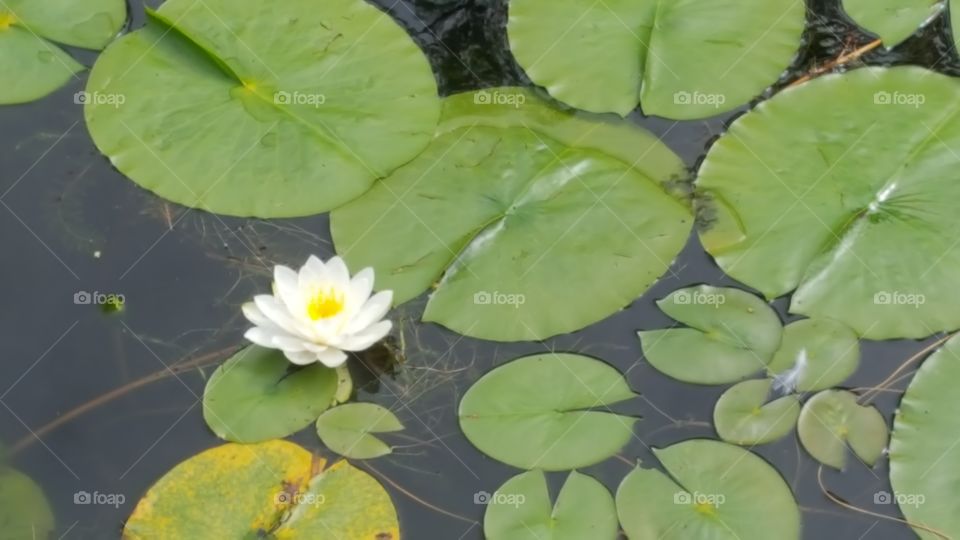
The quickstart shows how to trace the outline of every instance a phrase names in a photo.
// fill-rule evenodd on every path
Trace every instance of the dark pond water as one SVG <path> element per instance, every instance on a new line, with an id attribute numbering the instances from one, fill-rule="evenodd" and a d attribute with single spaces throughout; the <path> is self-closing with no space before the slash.
<path id="1" fill-rule="evenodd" d="M 83 74 L 51 97 L 29 105 L 0 108 L 0 242 L 5 252 L 0 270 L 0 441 L 13 450 L 12 462 L 42 485 L 57 515 L 57 536 L 73 539 L 117 538 L 138 497 L 157 479 L 183 459 L 221 442 L 204 427 L 199 403 L 208 369 L 190 370 L 146 384 L 74 417 L 75 407 L 175 364 L 200 358 L 239 343 L 246 324 L 239 315 L 239 305 L 268 286 L 273 263 L 298 264 L 310 253 L 331 256 L 327 216 L 269 222 L 224 218 L 168 204 L 135 186 L 110 167 L 91 142 L 72 96 L 86 84 Z M 484 507 L 474 503 L 474 493 L 494 490 L 517 471 L 482 456 L 459 434 L 454 411 L 462 393 L 481 373 L 520 355 L 548 350 L 580 352 L 598 357 L 620 368 L 643 397 L 625 409 L 642 417 L 633 440 L 620 454 L 629 460 L 650 458 L 650 449 L 694 437 L 715 437 L 710 424 L 713 403 L 724 388 L 685 385 L 661 376 L 643 360 L 634 331 L 669 325 L 652 301 L 679 287 L 693 283 L 732 284 L 692 240 L 669 272 L 650 292 L 625 310 L 586 330 L 540 343 L 502 345 L 464 338 L 437 326 L 417 323 L 424 299 L 410 303 L 399 311 L 406 364 L 396 375 L 372 376 L 365 365 L 353 363 L 362 386 L 359 399 L 379 402 L 395 410 L 408 429 L 390 441 L 399 446 L 395 455 L 360 464 L 384 480 L 399 510 L 405 539 L 478 539 Z M 395 3 L 377 0 L 412 33 L 429 55 L 444 94 L 489 86 L 528 83 L 506 50 L 504 2 L 497 0 L 421 0 Z M 804 538 L 913 538 L 905 525 L 848 511 L 827 500 L 816 483 L 816 465 L 792 437 L 754 450 L 775 466 L 792 486 L 803 509 Z M 811 27 L 798 60 L 781 85 L 815 65 L 872 40 L 847 21 L 833 1 L 812 0 L 809 16 Z M 873 51 L 862 58 L 869 64 L 915 63 L 953 74 L 960 73 L 945 21 L 938 21 L 894 52 Z M 706 121 L 678 123 L 634 114 L 635 121 L 657 133 L 694 168 L 733 114 Z M 874 493 L 890 489 L 883 460 L 872 470 L 858 465 L 843 473 L 825 471 L 824 480 L 834 494 L 850 503 L 883 515 L 900 516 L 896 506 L 874 504 Z M 867 343 L 851 387 L 874 386 L 923 344 L 916 342 Z M 81 291 L 124 294 L 127 305 L 122 313 L 106 313 L 96 306 L 75 304 L 74 295 Z M 586 470 L 614 489 L 630 466 L 614 459 Z M 118 507 L 74 504 L 74 494 L 81 491 L 123 495 L 126 502 Z M 891 391 L 874 402 L 890 420 L 900 395 Z M 310 449 L 323 452 L 314 433 L 309 429 L 295 438 Z M 133 7 L 133 28 L 143 23 L 142 7 Z M 43 427 L 65 415 L 69 420 L 49 430 Z M 77 53 L 85 62 L 93 62 L 94 54 Z M 554 486 L 565 476 L 550 475 Z M 785 300 L 775 303 L 783 314 Z"/>

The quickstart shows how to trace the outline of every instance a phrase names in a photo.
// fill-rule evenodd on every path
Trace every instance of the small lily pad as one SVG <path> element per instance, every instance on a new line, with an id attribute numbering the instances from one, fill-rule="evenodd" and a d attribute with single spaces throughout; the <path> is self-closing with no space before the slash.
<path id="1" fill-rule="evenodd" d="M 334 538 L 345 540 L 368 540 L 374 538 L 399 538 L 397 515 L 389 496 L 380 484 L 366 473 L 342 460 L 325 469 L 326 463 L 299 446 L 281 439 L 255 444 L 227 444 L 203 452 L 179 464 L 151 487 L 139 502 L 125 525 L 122 537 L 134 540 L 205 538 Z"/>
<path id="2" fill-rule="evenodd" d="M 780 347 L 775 354 L 767 369 L 768 373 L 775 378 L 777 386 L 788 391 L 818 391 L 839 385 L 855 372 L 859 363 L 860 353 L 859 341 L 854 331 L 841 323 L 827 319 L 805 319 L 787 325 L 784 330 Z"/>
<path id="3" fill-rule="evenodd" d="M 858 405 L 856 394 L 841 390 L 828 390 L 816 394 L 804 404 L 799 417 L 798 428 L 799 439 L 810 455 L 823 464 L 842 470 L 846 463 L 847 444 L 851 448 L 855 455 L 866 464 L 872 467 L 882 454 L 888 440 L 888 429 L 883 417 L 875 407 Z"/>
<path id="4" fill-rule="evenodd" d="M 54 515 L 41 487 L 27 475 L 8 467 L 0 466 L 0 540 L 44 539 L 49 538 L 55 527 Z"/>
<path id="5" fill-rule="evenodd" d="M 203 400 L 204 419 L 216 435 L 228 441 L 248 443 L 284 437 L 305 428 L 333 403 L 338 381 L 336 370 L 317 363 L 302 367 L 292 365 L 279 350 L 268 349 L 253 345 L 238 352 L 216 370 L 206 385 Z"/>
<path id="6" fill-rule="evenodd" d="M 636 397 L 621 373 L 614 368 L 598 360 L 574 354 L 541 354 L 521 358 L 494 369 L 482 377 L 465 393 L 459 408 L 460 426 L 467 438 L 482 452 L 495 459 L 522 469 L 565 470 L 588 466 L 610 457 L 626 444 L 633 435 L 633 425 L 637 419 L 601 410 L 607 406 Z"/>
<path id="7" fill-rule="evenodd" d="M 789 487 L 777 471 L 758 456 L 744 449 L 718 441 L 694 439 L 653 451 L 667 472 L 637 467 L 623 480 L 616 493 L 616 504 L 621 524 L 629 540 L 711 540 L 721 538 L 735 538 L 741 540 L 800 539 L 800 512 Z"/>
<path id="8" fill-rule="evenodd" d="M 944 10 L 944 4 L 942 0 L 843 0 L 843 8 L 853 20 L 870 32 L 880 37 L 886 48 L 891 48 L 899 44 L 919 30 L 922 26 Z"/>
<path id="9" fill-rule="evenodd" d="M 56 90 L 85 68 L 54 43 L 98 50 L 106 45 L 119 31 L 126 21 L 126 3 L 122 0 L 6 0 L 0 4 L 0 69 L 4 74 L 4 81 L 0 88 L 0 104 L 14 104 L 27 102 L 42 98 Z"/>
<path id="10" fill-rule="evenodd" d="M 656 303 L 666 314 L 690 327 L 638 332 L 645 357 L 652 366 L 668 376 L 686 382 L 700 384 L 724 384 L 738 381 L 765 368 L 780 343 L 782 328 L 778 315 L 761 299 L 742 290 L 703 285 L 675 291 Z"/>
<path id="11" fill-rule="evenodd" d="M 351 403 L 338 406 L 323 413 L 316 422 L 318 434 L 325 445 L 331 450 L 346 457 L 356 459 L 367 459 L 377 457 L 391 453 L 391 447 L 371 434 L 393 432 L 402 430 L 403 426 L 393 413 L 384 407 L 370 403 Z"/>
<path id="12" fill-rule="evenodd" d="M 607 488 L 591 477 L 572 471 L 557 496 L 556 504 L 552 506 L 544 473 L 538 469 L 515 476 L 507 481 L 485 502 L 487 506 L 483 526 L 485 540 L 615 540 L 619 531 L 614 500 Z"/>
<path id="13" fill-rule="evenodd" d="M 146 26 L 115 41 L 96 61 L 87 86 L 89 96 L 122 96 L 122 103 L 91 99 L 84 109 L 92 139 L 114 166 L 138 184 L 173 202 L 222 214 L 268 218 L 310 215 L 330 210 L 364 193 L 375 181 L 416 156 L 431 139 L 441 109 L 433 73 L 421 50 L 389 14 L 362 0 L 290 0 L 272 3 L 226 0 L 169 0 L 149 16 Z"/>
<path id="14" fill-rule="evenodd" d="M 796 425 L 800 412 L 799 399 L 795 396 L 785 396 L 767 403 L 773 381 L 769 379 L 744 381 L 735 385 L 722 394 L 715 405 L 713 418 L 718 435 L 725 441 L 740 445 L 756 445 L 768 443 L 783 437 Z"/>

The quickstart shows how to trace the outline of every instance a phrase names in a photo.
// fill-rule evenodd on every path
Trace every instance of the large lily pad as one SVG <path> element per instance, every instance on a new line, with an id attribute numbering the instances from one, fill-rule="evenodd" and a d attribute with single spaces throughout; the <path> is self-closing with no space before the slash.
<path id="1" fill-rule="evenodd" d="M 126 3 L 122 0 L 89 0 L 81 2 L 74 0 L 5 0 L 0 6 L 0 69 L 4 74 L 4 81 L 0 88 L 0 104 L 17 104 L 40 99 L 59 88 L 84 67 L 54 43 L 58 43 L 92 49 L 102 49 L 119 31 L 126 20 Z"/>
<path id="2" fill-rule="evenodd" d="M 722 394 L 715 406 L 713 415 L 715 427 L 719 436 L 725 441 L 740 445 L 756 445 L 768 443 L 783 437 L 796 425 L 800 411 L 799 399 L 794 395 L 784 396 L 772 401 L 768 402 L 773 381 L 768 379 L 744 381 L 732 387 Z"/>
<path id="3" fill-rule="evenodd" d="M 324 470 L 325 463 L 293 443 L 277 440 L 252 445 L 228 444 L 205 451 L 179 464 L 156 483 L 138 503 L 124 529 L 124 538 L 151 540 L 198 538 L 335 538 L 345 540 L 367 540 L 375 538 L 399 539 L 397 515 L 389 496 L 371 476 L 341 461 Z"/>
<path id="4" fill-rule="evenodd" d="M 869 31 L 880 37 L 885 47 L 890 48 L 896 46 L 916 32 L 919 28 L 944 9 L 944 4 L 942 0 L 843 0 L 843 8 L 852 19 Z"/>
<path id="5" fill-rule="evenodd" d="M 663 184 L 683 177 L 682 162 L 650 133 L 625 124 L 553 109 L 528 92 L 510 89 L 492 89 L 447 98 L 438 136 L 424 152 L 360 198 L 332 213 L 331 229 L 337 250 L 353 268 L 375 267 L 378 287 L 393 290 L 396 303 L 406 301 L 433 287 L 423 320 L 438 322 L 464 335 L 503 341 L 536 340 L 577 330 L 607 317 L 635 299 L 664 273 L 687 239 L 691 218 L 687 205 L 668 194 Z"/>
<path id="6" fill-rule="evenodd" d="M 543 354 L 520 358 L 493 370 L 482 377 L 465 393 L 459 407 L 460 426 L 468 439 L 485 454 L 498 460 L 522 469 L 563 470 L 589 466 L 613 455 L 631 439 L 636 418 L 598 410 L 612 404 L 636 397 L 620 372 L 603 362 L 579 355 L 567 354 Z"/>
<path id="7" fill-rule="evenodd" d="M 768 366 L 768 372 L 775 377 L 777 386 L 788 391 L 816 391 L 826 389 L 840 384 L 856 371 L 860 356 L 859 342 L 855 333 L 843 324 L 827 319 L 805 319 L 787 325 L 784 329 L 781 345 Z"/>
<path id="8" fill-rule="evenodd" d="M 623 481 L 617 491 L 616 503 L 621 525 L 630 540 L 710 540 L 720 538 L 736 538 L 741 540 L 800 539 L 800 513 L 789 487 L 776 470 L 756 455 L 736 446 L 709 440 L 688 440 L 654 452 L 668 474 L 652 469 L 635 468 Z"/>
<path id="9" fill-rule="evenodd" d="M 888 439 L 888 429 L 882 415 L 875 407 L 858 405 L 856 396 L 848 391 L 836 390 L 828 390 L 816 394 L 803 405 L 798 422 L 798 432 L 799 438 L 805 449 L 817 460 L 826 465 L 842 470 L 846 463 L 847 445 L 867 466 L 872 466 L 882 454 Z"/>
<path id="10" fill-rule="evenodd" d="M 302 0 L 269 3 L 229 0 L 169 0 L 150 19 L 145 27 L 113 43 L 95 64 L 87 88 L 89 95 L 124 96 L 122 105 L 89 101 L 84 111 L 93 140 L 119 170 L 144 187 L 174 202 L 223 214 L 265 217 L 282 217 L 314 214 L 334 208 L 365 192 L 375 180 L 412 158 L 428 143 L 440 112 L 432 70 L 418 47 L 389 16 L 363 0 L 330 0 L 319 3 Z"/>
<path id="11" fill-rule="evenodd" d="M 0 540 L 48 539 L 55 528 L 54 516 L 41 487 L 28 476 L 16 470 L 0 465 Z"/>
<path id="12" fill-rule="evenodd" d="M 960 537 L 960 504 L 956 487 L 960 482 L 960 445 L 957 441 L 960 436 L 960 417 L 957 413 L 956 383 L 960 378 L 960 339 L 954 337 L 922 364 L 904 395 L 894 420 L 889 452 L 891 484 L 904 516 L 911 522 L 941 532 L 951 538 Z M 913 528 L 920 537 L 931 540 L 943 538 L 920 528 Z"/>
<path id="13" fill-rule="evenodd" d="M 722 113 L 744 104 L 777 80 L 797 51 L 805 21 L 804 3 L 793 0 L 690 0 L 682 2 L 666 2 L 655 0 L 610 0 L 602 2 L 584 2 L 576 0 L 510 0 L 508 29 L 511 51 L 533 81 L 547 89 L 553 97 L 579 108 L 595 112 L 629 113 L 639 101 L 644 113 L 678 119 L 700 118 Z"/>
<path id="14" fill-rule="evenodd" d="M 656 303 L 668 315 L 689 327 L 638 332 L 645 357 L 651 365 L 668 376 L 686 382 L 701 384 L 724 384 L 738 381 L 765 368 L 780 343 L 782 328 L 778 315 L 761 299 L 742 290 L 704 285 L 677 290 Z"/>
<path id="15" fill-rule="evenodd" d="M 204 394 L 203 403 L 204 419 L 216 435 L 229 441 L 249 443 L 284 437 L 305 428 L 333 403 L 338 381 L 336 370 L 315 363 L 304 367 L 293 366 L 285 357 L 281 351 L 254 346 L 250 346 L 240 351 L 218 368 L 208 382 Z"/>
<path id="16" fill-rule="evenodd" d="M 829 75 L 786 90 L 737 120 L 712 148 L 702 166 L 697 184 L 704 226 L 700 239 L 726 273 L 774 299 L 795 289 L 790 310 L 813 317 L 835 318 L 869 339 L 917 338 L 960 327 L 960 289 L 956 285 L 956 268 L 960 267 L 960 216 L 951 201 L 960 197 L 960 159 L 955 149 L 960 143 L 960 81 L 916 67 L 862 68 L 844 74 Z"/>
<path id="17" fill-rule="evenodd" d="M 529 471 L 509 479 L 486 501 L 487 509 L 484 518 L 484 536 L 486 540 L 616 540 L 618 533 L 618 524 L 614 500 L 607 488 L 591 477 L 572 471 L 557 496 L 556 504 L 552 507 L 545 477 L 542 471 Z"/>
<path id="18" fill-rule="evenodd" d="M 391 453 L 391 447 L 371 434 L 401 431 L 404 427 L 391 411 L 381 406 L 370 403 L 351 403 L 336 407 L 325 412 L 319 417 L 316 424 L 319 437 L 328 448 L 343 456 L 355 459 L 367 459 L 381 456 Z"/>

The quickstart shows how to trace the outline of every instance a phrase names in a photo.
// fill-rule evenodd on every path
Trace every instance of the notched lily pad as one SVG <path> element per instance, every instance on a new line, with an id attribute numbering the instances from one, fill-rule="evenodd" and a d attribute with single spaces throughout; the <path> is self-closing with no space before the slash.
<path id="1" fill-rule="evenodd" d="M 886 48 L 892 48 L 908 38 L 944 10 L 946 4 L 941 0 L 843 0 L 843 8 L 853 20 L 870 32 L 880 37 Z"/>
<path id="2" fill-rule="evenodd" d="M 88 0 L 81 2 L 74 0 L 5 0 L 0 6 L 0 69 L 4 74 L 4 81 L 0 88 L 0 104 L 19 104 L 42 98 L 56 90 L 85 68 L 54 43 L 99 50 L 116 35 L 126 21 L 126 3 L 122 0 Z"/>
<path id="3" fill-rule="evenodd" d="M 724 384 L 738 381 L 765 368 L 780 343 L 782 328 L 778 315 L 761 299 L 742 290 L 703 285 L 677 290 L 656 303 L 663 312 L 689 327 L 644 331 L 638 332 L 644 355 L 653 367 L 671 377 L 686 382 L 700 384 Z"/>
<path id="4" fill-rule="evenodd" d="M 686 175 L 681 161 L 650 133 L 627 123 L 556 109 L 526 90 L 488 89 L 447 98 L 437 136 L 425 151 L 355 201 L 331 213 L 331 231 L 338 251 L 353 268 L 374 267 L 380 288 L 392 289 L 398 304 L 433 289 L 423 317 L 467 336 L 503 341 L 538 340 L 580 329 L 611 315 L 636 299 L 666 271 L 687 240 L 692 217 L 688 204 L 663 185 Z"/>
<path id="5" fill-rule="evenodd" d="M 768 402 L 773 381 L 769 379 L 746 381 L 736 384 L 721 395 L 715 406 L 713 415 L 715 427 L 719 436 L 725 441 L 740 445 L 756 445 L 768 443 L 783 437 L 796 425 L 800 412 L 799 399 L 795 396 L 784 396 Z"/>
<path id="6" fill-rule="evenodd" d="M 595 112 L 615 112 L 625 117 L 639 102 L 645 114 L 678 119 L 701 118 L 716 115 L 741 106 L 776 81 L 797 52 L 805 21 L 804 3 L 791 0 L 690 0 L 682 2 L 666 2 L 655 0 L 610 0 L 602 2 L 584 2 L 577 0 L 510 0 L 508 30 L 511 50 L 530 78 L 556 98 L 575 107 Z"/>
<path id="7" fill-rule="evenodd" d="M 925 540 L 942 540 L 943 536 L 932 533 L 931 528 L 950 538 L 960 538 L 960 501 L 957 497 L 956 486 L 960 484 L 960 446 L 957 442 L 960 431 L 960 416 L 957 412 L 957 383 L 960 379 L 960 338 L 954 337 L 923 362 L 906 391 L 894 419 L 889 452 L 891 485 L 904 517 L 911 523 L 930 528 L 913 527 L 916 534 Z"/>
<path id="8" fill-rule="evenodd" d="M 216 370 L 206 385 L 203 400 L 204 419 L 217 436 L 229 441 L 248 443 L 284 437 L 305 428 L 333 403 L 338 386 L 337 371 L 317 363 L 302 367 L 293 366 L 280 351 L 251 345 L 235 354 Z"/>
<path id="9" fill-rule="evenodd" d="M 276 440 L 255 444 L 227 444 L 203 452 L 179 464 L 156 483 L 139 502 L 125 525 L 123 537 L 131 539 L 234 538 L 339 538 L 345 540 L 368 540 L 374 538 L 399 539 L 397 515 L 389 496 L 379 483 L 367 474 L 342 460 L 327 468 L 322 460 L 316 461 L 309 452 L 292 443 Z"/>
<path id="10" fill-rule="evenodd" d="M 618 524 L 614 500 L 607 488 L 591 477 L 572 471 L 557 496 L 556 504 L 552 506 L 544 473 L 536 469 L 513 477 L 503 484 L 494 494 L 483 501 L 487 506 L 483 526 L 485 540 L 616 540 L 618 533 Z"/>
<path id="11" fill-rule="evenodd" d="M 351 403 L 338 406 L 323 413 L 317 421 L 316 425 L 319 437 L 329 449 L 348 458 L 359 459 L 367 459 L 386 455 L 392 452 L 391 447 L 371 434 L 401 431 L 404 427 L 391 411 L 381 406 L 370 403 Z"/>
<path id="12" fill-rule="evenodd" d="M 150 16 L 146 26 L 114 42 L 97 60 L 86 89 L 90 95 L 123 96 L 122 105 L 93 99 L 85 106 L 85 118 L 96 145 L 120 171 L 142 186 L 176 203 L 224 214 L 270 218 L 310 215 L 335 208 L 365 192 L 377 180 L 422 151 L 436 127 L 440 106 L 432 71 L 420 49 L 389 15 L 362 0 L 286 1 L 273 4 L 227 0 L 169 0 Z"/>
<path id="13" fill-rule="evenodd" d="M 828 390 L 816 394 L 804 404 L 799 417 L 798 428 L 799 438 L 805 449 L 819 462 L 837 469 L 845 469 L 847 446 L 867 465 L 872 467 L 882 454 L 888 440 L 888 431 L 886 423 L 879 411 L 875 407 L 858 405 L 856 394 L 841 390 Z"/>
<path id="14" fill-rule="evenodd" d="M 458 414 L 461 428 L 468 439 L 485 454 L 495 459 L 522 469 L 565 470 L 583 467 L 602 461 L 619 451 L 633 436 L 633 426 L 637 419 L 601 410 L 607 406 L 636 397 L 621 373 L 614 368 L 598 360 L 574 354 L 541 354 L 521 358 L 496 368 L 479 379 L 462 397 Z"/>
<path id="15" fill-rule="evenodd" d="M 960 80 L 917 67 L 859 68 L 842 74 L 827 75 L 783 91 L 736 120 L 710 150 L 698 173 L 697 200 L 710 200 L 713 225 L 700 233 L 703 245 L 728 275 L 762 292 L 768 299 L 782 296 L 795 289 L 789 310 L 814 318 L 832 318 L 870 339 L 917 338 L 960 327 L 960 288 L 956 287 L 956 268 L 960 267 L 960 215 L 950 201 L 960 198 L 960 159 L 954 149 L 960 144 Z"/>
<path id="16" fill-rule="evenodd" d="M 616 504 L 620 522 L 628 538 L 632 540 L 707 540 L 732 537 L 742 540 L 766 540 L 770 538 L 800 539 L 800 513 L 790 488 L 776 470 L 755 454 L 736 446 L 713 440 L 693 439 L 654 451 L 666 472 L 636 467 L 623 481 L 616 492 Z"/>
<path id="17" fill-rule="evenodd" d="M 784 329 L 781 344 L 767 368 L 768 373 L 775 378 L 776 386 L 786 391 L 798 391 L 802 392 L 823 390 L 841 384 L 856 371 L 860 357 L 859 341 L 853 330 L 838 322 L 827 319 L 805 319 L 787 325 Z"/>
<path id="18" fill-rule="evenodd" d="M 0 540 L 18 540 L 31 538 L 48 539 L 55 529 L 55 519 L 49 503 L 40 486 L 29 477 L 21 472 L 0 464 L 0 527 Z"/>

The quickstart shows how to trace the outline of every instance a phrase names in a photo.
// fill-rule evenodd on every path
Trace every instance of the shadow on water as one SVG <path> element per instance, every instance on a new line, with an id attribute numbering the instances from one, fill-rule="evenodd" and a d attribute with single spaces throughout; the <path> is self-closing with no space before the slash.
<path id="1" fill-rule="evenodd" d="M 146 488 L 182 459 L 220 443 L 205 427 L 198 407 L 204 384 L 222 350 L 237 344 L 245 327 L 238 305 L 267 287 L 273 263 L 297 264 L 309 254 L 332 255 L 327 216 L 269 222 L 213 216 L 165 203 L 123 178 L 93 146 L 72 97 L 86 81 L 83 73 L 55 95 L 30 105 L 0 108 L 0 187 L 4 208 L 0 210 L 0 237 L 6 254 L 0 272 L 3 308 L 0 312 L 0 442 L 22 445 L 12 461 L 42 485 L 56 512 L 58 534 L 68 538 L 113 538 Z M 475 492 L 491 492 L 517 471 L 482 456 L 460 435 L 454 414 L 460 395 L 482 373 L 517 356 L 547 350 L 580 352 L 602 358 L 626 373 L 633 388 L 644 394 L 626 412 L 642 416 L 633 441 L 615 458 L 586 470 L 613 489 L 629 470 L 629 462 L 651 458 L 650 449 L 693 437 L 712 437 L 711 409 L 722 388 L 690 386 L 663 377 L 642 360 L 635 331 L 669 324 L 652 302 L 678 287 L 692 283 L 735 284 L 712 263 L 694 237 L 668 273 L 646 296 L 598 325 L 542 343 L 496 344 L 462 337 L 437 326 L 417 322 L 424 298 L 399 308 L 400 332 L 392 346 L 403 353 L 403 365 L 390 366 L 383 351 L 355 364 L 361 397 L 394 409 L 408 430 L 390 440 L 399 447 L 394 455 L 363 465 L 385 480 L 399 510 L 404 538 L 479 538 L 484 507 L 474 503 Z M 411 33 L 430 57 L 443 94 L 498 85 L 529 84 L 507 50 L 503 0 L 419 0 L 411 2 L 380 1 Z M 903 525 L 849 512 L 828 501 L 817 487 L 815 465 L 790 437 L 754 450 L 775 466 L 793 487 L 804 512 L 804 538 L 909 538 L 914 535 Z M 845 17 L 835 1 L 811 0 L 802 52 L 777 87 L 782 87 L 808 71 L 872 41 Z M 871 50 L 859 60 L 874 65 L 913 63 L 960 75 L 946 20 L 941 19 L 893 51 Z M 661 136 L 694 169 L 710 144 L 739 112 L 702 121 L 677 123 L 636 114 L 632 118 Z M 825 481 L 841 499 L 881 514 L 899 516 L 896 506 L 874 504 L 873 493 L 889 489 L 886 461 L 872 470 L 854 465 L 846 473 L 826 472 Z M 862 366 L 849 385 L 871 387 L 922 346 L 921 342 L 864 343 Z M 123 294 L 127 305 L 117 314 L 73 301 L 80 291 Z M 75 492 L 121 493 L 126 501 L 118 507 L 74 504 Z M 130 384 L 135 387 L 101 406 L 72 417 L 75 406 Z M 882 393 L 875 403 L 890 421 L 900 394 Z M 294 438 L 313 451 L 324 452 L 309 429 Z M 63 415 L 70 415 L 52 430 L 32 434 Z M 143 11 L 136 9 L 130 26 L 142 25 Z M 549 476 L 554 490 L 564 474 Z M 785 320 L 786 301 L 775 303 Z M 89 65 L 96 55 L 77 53 Z"/>

